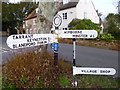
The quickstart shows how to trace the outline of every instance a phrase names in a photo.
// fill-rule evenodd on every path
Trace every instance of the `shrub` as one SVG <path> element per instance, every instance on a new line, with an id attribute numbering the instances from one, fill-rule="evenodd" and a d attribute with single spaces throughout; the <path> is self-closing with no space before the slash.
<path id="1" fill-rule="evenodd" d="M 115 14 L 111 13 L 107 15 L 109 16 L 106 17 L 107 23 L 107 27 L 108 33 L 109 33 L 113 36 L 115 37 L 113 38 L 120 40 L 120 14 Z"/>
<path id="2" fill-rule="evenodd" d="M 74 19 L 69 23 L 68 27 L 72 30 L 95 30 L 99 33 L 100 33 L 100 29 L 101 29 L 99 24 L 96 24 L 92 22 L 92 21 L 88 19 L 89 20 L 85 19 L 81 20 L 82 19 Z"/>
<path id="3" fill-rule="evenodd" d="M 66 82 L 66 77 L 69 73 L 70 76 L 72 73 L 71 69 L 71 65 L 68 63 L 63 62 L 65 61 L 59 60 L 58 66 L 57 64 L 55 67 L 53 56 L 46 52 L 41 53 L 37 53 L 37 54 L 33 52 L 29 52 L 31 53 L 22 53 L 9 60 L 9 62 L 4 65 L 3 68 L 3 73 L 5 84 L 4 83 L 4 88 L 9 85 L 9 87 L 13 87 L 13 85 L 18 88 L 47 88 L 52 87 L 57 88 L 59 87 L 59 83 L 58 79 L 59 75 L 63 75 L 61 74 L 67 75 L 62 78 L 60 78 L 60 83 L 61 81 L 61 80 L 65 80 L 63 86 L 66 86 L 68 82 L 67 80 Z"/>
<path id="4" fill-rule="evenodd" d="M 67 87 L 69 83 L 68 78 L 64 75 L 60 75 L 59 78 L 59 82 L 58 80 L 60 87 Z"/>
<path id="5" fill-rule="evenodd" d="M 98 39 L 107 41 L 111 41 L 115 39 L 114 38 L 111 34 L 99 34 L 98 37 Z"/>

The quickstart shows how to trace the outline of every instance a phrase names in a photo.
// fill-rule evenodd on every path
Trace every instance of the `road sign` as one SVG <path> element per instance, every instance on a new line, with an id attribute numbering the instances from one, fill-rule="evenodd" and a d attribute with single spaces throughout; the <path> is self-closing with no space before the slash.
<path id="1" fill-rule="evenodd" d="M 17 35 L 12 35 L 7 38 L 7 44 L 10 48 L 14 49 L 23 48 L 35 46 L 47 44 L 52 43 L 52 38 L 53 40 L 54 36 L 53 34 L 21 34 Z"/>
<path id="2" fill-rule="evenodd" d="M 57 14 L 53 19 L 53 24 L 55 27 L 59 27 L 61 25 L 62 21 L 62 17 L 61 16 Z"/>
<path id="3" fill-rule="evenodd" d="M 52 50 L 53 50 L 57 51 L 58 49 L 58 43 L 52 43 L 51 46 Z"/>
<path id="4" fill-rule="evenodd" d="M 73 75 L 80 74 L 86 74 L 99 75 L 114 75 L 116 72 L 117 71 L 113 68 L 95 68 L 83 67 L 79 67 L 73 66 Z"/>
<path id="5" fill-rule="evenodd" d="M 55 32 L 59 33 L 58 34 L 60 39 L 61 38 L 96 38 L 98 34 L 96 30 L 59 30 Z"/>
<path id="6" fill-rule="evenodd" d="M 56 42 L 57 44 L 58 42 L 58 38 L 96 38 L 98 33 L 97 32 L 96 30 L 58 30 L 58 32 L 55 32 L 58 34 L 26 34 L 12 35 L 7 38 L 7 44 L 10 48 L 14 49 L 23 48 L 35 46 L 47 44 Z"/>

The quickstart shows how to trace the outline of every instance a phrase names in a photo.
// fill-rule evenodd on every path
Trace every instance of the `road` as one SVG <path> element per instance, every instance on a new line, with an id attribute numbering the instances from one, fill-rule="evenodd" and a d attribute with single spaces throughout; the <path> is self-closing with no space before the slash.
<path id="1" fill-rule="evenodd" d="M 35 50 L 35 48 L 32 48 L 34 47 L 23 49 L 25 48 L 21 49 L 15 50 L 9 48 L 6 43 L 7 37 L 0 37 L 0 65 L 1 65 L 7 62 L 10 58 L 14 57 L 14 55 L 24 52 L 31 51 Z"/>
<path id="2" fill-rule="evenodd" d="M 118 51 L 108 50 L 94 48 L 81 46 L 76 46 L 76 66 L 89 67 L 93 67 L 108 68 L 115 68 L 117 71 L 116 75 L 115 76 L 115 77 L 120 76 L 119 74 L 118 76 Z M 59 58 L 62 58 L 70 62 L 72 62 L 73 56 L 73 46 L 68 44 L 59 44 Z M 53 53 L 53 52 L 50 48 L 50 47 L 48 48 L 49 52 Z"/>
<path id="3" fill-rule="evenodd" d="M 110 68 L 115 68 L 117 71 L 116 75 L 114 76 L 117 77 L 119 76 L 120 78 L 120 72 L 118 75 L 118 65 L 119 67 L 118 63 L 119 65 L 118 60 L 118 51 L 111 50 L 107 50 L 95 48 L 80 46 L 76 46 L 76 66 L 89 67 L 95 67 Z M 13 50 L 11 50 L 11 49 L 7 47 L 6 42 L 6 37 L 3 37 L 2 39 L 2 43 L 1 42 L 0 46 L 2 45 L 2 49 L 0 49 L 2 52 L 0 54 L 2 55 L 1 64 L 7 62 L 6 60 L 10 57 L 14 56 L 13 55 L 22 51 L 25 51 L 25 49 L 20 49 L 19 51 Z M 73 46 L 68 44 L 59 44 L 59 58 L 61 58 L 67 61 L 72 62 L 73 56 Z M 48 51 L 53 54 L 53 52 L 50 47 L 49 45 L 48 47 Z M 31 49 L 32 51 L 31 47 L 30 49 L 26 49 L 26 50 L 30 50 Z"/>

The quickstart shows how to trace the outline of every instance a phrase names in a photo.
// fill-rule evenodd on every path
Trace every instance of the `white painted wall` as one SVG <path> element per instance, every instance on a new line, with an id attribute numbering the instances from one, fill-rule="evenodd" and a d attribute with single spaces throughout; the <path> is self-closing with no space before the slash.
<path id="1" fill-rule="evenodd" d="M 68 24 L 75 18 L 76 18 L 76 8 L 69 8 L 71 9 L 66 9 L 58 12 L 58 13 L 62 18 L 62 23 L 60 27 L 59 28 L 59 29 L 68 28 Z M 63 19 L 63 13 L 67 13 L 67 19 Z"/>
<path id="2" fill-rule="evenodd" d="M 78 15 L 76 15 L 78 19 L 89 19 L 93 22 L 95 23 L 99 23 L 99 18 L 97 14 L 96 10 L 91 0 L 79 0 L 79 1 L 76 7 L 76 11 L 77 13 L 76 14 Z"/>

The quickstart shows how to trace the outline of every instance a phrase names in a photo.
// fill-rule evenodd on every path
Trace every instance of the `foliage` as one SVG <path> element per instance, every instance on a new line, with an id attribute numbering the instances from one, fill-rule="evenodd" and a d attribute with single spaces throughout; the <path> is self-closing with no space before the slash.
<path id="1" fill-rule="evenodd" d="M 31 52 L 27 53 L 21 53 L 20 55 L 16 55 L 15 57 L 9 60 L 9 62 L 4 65 L 3 66 L 3 71 L 2 69 L 3 74 L 3 78 L 2 80 L 3 86 L 3 90 L 5 89 L 8 90 L 14 90 L 18 88 L 23 89 L 32 88 L 30 89 L 39 88 L 62 88 L 71 88 L 72 86 L 73 77 L 72 72 L 72 65 L 67 62 L 62 61 L 64 60 L 59 59 L 59 63 L 55 67 L 54 63 L 53 65 L 54 61 L 53 56 L 46 52 L 42 53 L 38 53 Z M 100 86 L 100 88 L 112 88 L 117 87 L 117 82 L 113 79 L 107 76 L 89 76 L 83 75 L 79 77 L 77 77 L 78 82 L 78 86 L 79 88 L 83 87 L 94 88 L 99 88 L 96 86 Z M 75 77 L 76 79 L 76 76 Z"/>
<path id="2" fill-rule="evenodd" d="M 14 30 L 18 27 L 22 26 L 23 21 L 26 15 L 27 15 L 33 10 L 37 7 L 37 5 L 31 2 L 20 2 L 19 4 L 17 3 L 18 4 L 8 3 L 2 2 L 2 29 L 3 31 L 7 31 L 8 27 L 10 29 L 11 35 L 13 32 L 14 34 L 16 30 Z"/>
<path id="3" fill-rule="evenodd" d="M 107 26 L 108 32 L 109 33 L 113 36 L 116 38 L 114 39 L 120 39 L 120 14 L 111 14 L 113 13 L 109 14 L 106 18 L 107 22 Z"/>
<path id="4" fill-rule="evenodd" d="M 108 77 L 102 76 L 98 76 L 88 75 L 84 75 L 81 79 L 81 80 L 77 82 L 80 83 L 80 87 L 83 88 L 99 88 L 99 89 L 96 90 L 102 90 L 100 88 L 103 88 L 101 87 L 108 88 L 110 89 L 110 87 L 115 89 L 112 89 L 113 90 L 117 90 L 114 88 L 118 87 L 118 83 L 116 83 L 116 80 L 111 79 L 109 75 Z M 77 75 L 77 77 L 78 77 L 78 76 Z M 98 82 L 99 82 L 99 83 L 98 84 Z M 111 85 L 112 85 L 112 86 L 111 87 Z"/>
<path id="5" fill-rule="evenodd" d="M 2 80 L 2 88 L 5 88 L 11 90 L 17 90 L 16 86 L 15 85 L 10 83 L 7 79 L 7 77 L 6 79 L 3 75 Z"/>
<path id="6" fill-rule="evenodd" d="M 62 87 L 67 87 L 69 83 L 68 78 L 64 75 L 60 75 L 59 78 L 59 85 Z"/>
<path id="7" fill-rule="evenodd" d="M 101 39 L 101 35 L 98 35 L 97 40 L 85 40 L 79 39 L 76 41 L 76 45 L 83 46 L 87 46 L 97 48 L 107 49 L 112 50 L 120 51 L 120 47 L 119 49 L 120 46 L 120 42 L 116 41 L 118 40 L 111 40 L 113 41 L 107 40 L 108 41 L 102 40 Z M 62 43 L 68 44 L 72 44 L 72 40 L 70 39 L 59 39 L 59 42 Z M 112 37 L 113 37 L 113 36 L 112 35 Z"/>
<path id="8" fill-rule="evenodd" d="M 84 20 L 78 19 L 74 19 L 69 23 L 68 27 L 73 30 L 97 30 L 99 34 L 100 30 L 100 25 L 98 24 L 93 23 L 91 20 L 87 19 L 82 19 Z"/>
<path id="9" fill-rule="evenodd" d="M 98 37 L 98 39 L 107 41 L 111 41 L 115 39 L 114 38 L 111 34 L 99 34 Z"/>
<path id="10" fill-rule="evenodd" d="M 65 75 L 70 74 L 68 75 L 72 74 L 71 69 L 71 65 L 63 62 L 64 61 L 59 60 L 59 64 L 56 66 L 54 66 L 54 62 L 53 58 L 50 54 L 46 53 L 37 53 L 37 54 L 33 52 L 29 52 L 31 53 L 23 53 L 20 55 L 18 55 L 14 58 L 8 63 L 3 66 L 3 75 L 9 83 L 6 84 L 14 85 L 18 88 L 41 88 L 45 87 L 47 88 L 52 86 L 53 87 L 57 87 L 55 88 L 59 87 L 59 84 L 58 79 L 59 75 Z"/>

